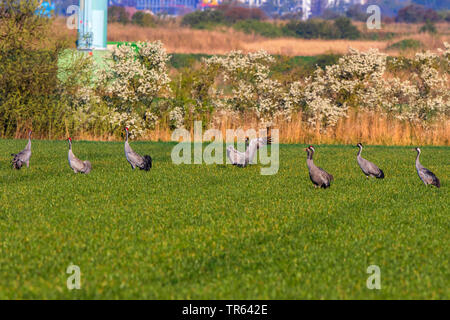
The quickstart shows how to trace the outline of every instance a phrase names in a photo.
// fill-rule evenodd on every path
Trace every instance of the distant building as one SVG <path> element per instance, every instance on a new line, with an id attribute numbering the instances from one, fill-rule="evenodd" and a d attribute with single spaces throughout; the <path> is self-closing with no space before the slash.
<path id="1" fill-rule="evenodd" d="M 207 8 L 214 8 L 223 1 L 221 0 L 109 0 L 109 5 L 123 6 L 128 8 L 132 7 L 138 10 L 148 10 L 155 14 L 162 14 L 177 15 L 187 13 L 195 10 L 199 10 Z M 260 7 L 269 1 L 277 1 L 278 5 L 288 2 L 296 4 L 291 9 L 295 7 L 295 11 L 301 11 L 303 20 L 307 20 L 312 16 L 318 16 L 322 14 L 325 9 L 341 8 L 345 8 L 355 4 L 366 5 L 369 0 L 236 0 L 239 2 L 250 7 Z"/>
<path id="2" fill-rule="evenodd" d="M 185 13 L 191 11 L 193 11 L 200 7 L 201 0 L 136 0 L 136 10 L 149 10 L 156 14 L 163 14 L 176 15 L 181 13 Z"/>

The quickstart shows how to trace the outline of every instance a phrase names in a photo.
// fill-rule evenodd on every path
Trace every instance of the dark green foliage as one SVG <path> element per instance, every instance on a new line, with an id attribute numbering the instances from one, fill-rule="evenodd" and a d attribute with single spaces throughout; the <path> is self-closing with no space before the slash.
<path id="1" fill-rule="evenodd" d="M 63 125 L 62 118 L 64 107 L 59 96 L 61 88 L 59 84 L 58 73 L 58 57 L 68 44 L 62 40 L 56 40 L 51 37 L 52 20 L 34 14 L 39 5 L 38 1 L 20 1 L 8 0 L 0 2 L 0 61 L 0 136 L 6 136 L 19 135 L 32 128 L 38 135 L 44 132 L 50 135 L 56 131 L 60 130 Z"/>
<path id="2" fill-rule="evenodd" d="M 222 6 L 215 10 L 196 11 L 183 16 L 181 24 L 192 28 L 201 29 L 211 29 L 216 26 L 225 25 L 231 26 L 235 29 L 250 34 L 252 33 L 271 38 L 282 37 L 294 37 L 308 39 L 314 39 L 318 38 L 327 39 L 357 39 L 362 36 L 357 27 L 352 24 L 351 19 L 344 17 L 339 17 L 332 21 L 314 19 L 306 21 L 296 20 L 292 20 L 284 26 L 280 26 L 272 22 L 262 22 L 266 17 L 263 13 L 255 9 Z"/>
<path id="3" fill-rule="evenodd" d="M 276 78 L 283 82 L 290 81 L 297 81 L 301 77 L 308 77 L 315 71 L 317 67 L 324 68 L 330 65 L 336 64 L 341 56 L 334 54 L 322 54 L 324 55 L 310 56 L 298 56 L 294 57 L 280 56 L 276 56 L 276 61 L 271 69 L 273 73 Z"/>
<path id="4" fill-rule="evenodd" d="M 353 25 L 350 19 L 343 17 L 339 17 L 341 18 L 337 18 L 334 22 L 334 27 L 336 28 L 337 32 L 337 38 L 344 39 L 352 39 L 350 40 L 358 39 L 361 35 L 359 31 L 356 26 Z"/>
<path id="5" fill-rule="evenodd" d="M 181 22 L 181 25 L 197 29 L 211 29 L 218 25 L 232 25 L 238 22 L 248 20 L 255 20 L 259 21 L 267 18 L 263 11 L 257 8 L 248 8 L 231 5 L 222 5 L 215 9 L 209 9 L 202 11 L 197 11 L 184 15 Z"/>
<path id="6" fill-rule="evenodd" d="M 154 27 L 155 25 L 155 21 L 152 15 L 148 13 L 146 13 L 142 11 L 138 11 L 133 15 L 132 19 L 132 23 L 144 27 Z"/>
<path id="7" fill-rule="evenodd" d="M 173 55 L 172 53 L 169 62 L 171 66 L 172 67 L 176 69 L 191 68 L 193 68 L 195 63 L 200 61 L 203 58 L 207 58 L 211 57 L 211 55 L 201 54 L 182 54 L 174 53 Z"/>
<path id="8" fill-rule="evenodd" d="M 361 35 L 356 26 L 352 25 L 351 20 L 345 17 L 340 17 L 332 22 L 324 20 L 318 20 L 314 19 L 306 21 L 290 21 L 284 28 L 284 33 L 287 35 L 294 36 L 299 38 L 312 39 L 318 38 L 327 39 L 358 39 Z"/>
<path id="9" fill-rule="evenodd" d="M 249 34 L 257 34 L 265 37 L 272 38 L 280 37 L 284 36 L 282 28 L 273 23 L 260 21 L 256 20 L 243 20 L 233 24 L 233 28 L 239 31 Z"/>
<path id="10" fill-rule="evenodd" d="M 432 22 L 428 21 L 420 28 L 419 32 L 422 33 L 424 33 L 437 34 L 437 30 L 436 27 Z"/>
<path id="11" fill-rule="evenodd" d="M 204 11 L 195 11 L 191 13 L 184 15 L 181 22 L 181 26 L 188 26 L 192 28 L 199 29 L 207 29 L 212 27 L 216 25 L 224 24 L 226 21 L 225 17 L 222 11 L 216 10 L 206 10 Z"/>
<path id="12" fill-rule="evenodd" d="M 129 15 L 126 11 L 124 7 L 118 6 L 110 6 L 108 9 L 108 22 L 111 23 L 120 23 L 125 24 L 130 22 Z"/>
<path id="13" fill-rule="evenodd" d="M 405 39 L 391 45 L 386 49 L 391 50 L 416 50 L 422 48 L 423 46 L 422 42 L 418 41 L 420 40 L 410 39 Z"/>

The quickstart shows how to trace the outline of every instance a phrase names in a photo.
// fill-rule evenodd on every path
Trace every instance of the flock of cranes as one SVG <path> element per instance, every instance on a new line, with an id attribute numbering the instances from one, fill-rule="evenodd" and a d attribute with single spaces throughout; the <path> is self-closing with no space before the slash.
<path id="1" fill-rule="evenodd" d="M 333 176 L 321 168 L 316 166 L 313 161 L 313 156 L 315 152 L 315 148 L 312 145 L 305 149 L 307 153 L 307 162 L 310 178 L 315 187 L 324 188 L 329 188 L 334 178 Z M 359 149 L 357 156 L 357 161 L 362 171 L 366 176 L 367 178 L 372 177 L 379 179 L 384 179 L 385 176 L 383 171 L 376 165 L 372 162 L 361 157 L 363 146 L 360 142 L 356 145 Z M 415 166 L 419 177 L 426 186 L 431 185 L 440 188 L 440 181 L 435 174 L 421 164 L 419 159 L 421 152 L 420 148 L 414 148 L 417 154 Z"/>
<path id="2" fill-rule="evenodd" d="M 227 156 L 232 164 L 239 167 L 245 167 L 250 164 L 252 164 L 258 149 L 266 145 L 270 145 L 272 141 L 269 131 L 267 137 L 257 138 L 250 140 L 247 138 L 245 142 L 246 148 L 246 152 L 240 152 L 230 145 L 227 149 Z M 323 169 L 314 164 L 313 157 L 315 153 L 315 149 L 312 145 L 305 149 L 307 156 L 306 162 L 309 172 L 310 179 L 316 188 L 329 188 L 334 177 Z M 149 171 L 152 167 L 152 158 L 148 155 L 142 156 L 132 150 L 128 142 L 129 134 L 128 128 L 125 128 L 126 135 L 124 149 L 126 159 L 130 164 L 132 169 L 138 168 L 142 170 Z M 385 176 L 383 171 L 375 164 L 361 157 L 363 145 L 359 142 L 356 147 L 358 147 L 357 162 L 366 177 L 374 177 L 382 180 Z M 417 154 L 415 165 L 419 177 L 425 185 L 431 185 L 440 188 L 440 181 L 433 172 L 421 165 L 419 158 L 421 153 L 420 148 L 415 148 Z M 75 156 L 72 150 L 72 138 L 67 139 L 69 145 L 68 160 L 70 168 L 76 173 L 90 174 L 92 166 L 88 160 L 82 161 Z M 13 168 L 19 170 L 25 165 L 28 169 L 32 153 L 31 150 L 31 139 L 32 131 L 30 131 L 28 137 L 28 142 L 24 150 L 16 154 L 10 154 L 14 157 L 11 162 Z"/>

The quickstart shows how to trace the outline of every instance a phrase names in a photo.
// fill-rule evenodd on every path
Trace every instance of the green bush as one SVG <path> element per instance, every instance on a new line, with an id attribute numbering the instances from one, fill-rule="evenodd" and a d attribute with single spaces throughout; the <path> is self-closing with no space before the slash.
<path id="1" fill-rule="evenodd" d="M 280 37 L 284 36 L 283 31 L 280 27 L 275 24 L 268 22 L 264 22 L 256 20 L 243 20 L 233 24 L 233 28 L 239 31 L 249 34 L 258 34 L 265 37 L 272 38 Z"/>
<path id="2" fill-rule="evenodd" d="M 343 17 L 339 17 L 341 18 L 337 18 L 334 22 L 334 27 L 336 28 L 337 32 L 337 37 L 341 39 L 350 39 L 352 40 L 360 38 L 361 34 L 357 27 L 352 24 L 351 19 Z"/>
<path id="3" fill-rule="evenodd" d="M 290 21 L 283 29 L 284 34 L 288 36 L 292 36 L 300 38 L 309 39 L 321 38 L 324 39 L 357 39 L 361 37 L 359 30 L 352 24 L 350 19 L 343 17 L 339 17 L 333 22 L 313 19 L 306 21 Z"/>
<path id="4" fill-rule="evenodd" d="M 170 58 L 169 63 L 172 68 L 178 69 L 189 68 L 193 68 L 195 63 L 199 62 L 203 58 L 210 58 L 211 56 L 212 55 L 202 54 L 188 54 L 174 53 L 170 55 Z"/>
<path id="5" fill-rule="evenodd" d="M 120 23 L 125 24 L 129 23 L 129 15 L 126 11 L 124 7 L 116 6 L 110 6 L 108 9 L 108 23 Z"/>
<path id="6" fill-rule="evenodd" d="M 425 33 L 436 34 L 437 32 L 436 26 L 432 23 L 433 22 L 428 21 L 420 28 L 419 32 L 421 33 Z"/>
<path id="7" fill-rule="evenodd" d="M 403 51 L 406 50 L 414 50 L 422 48 L 423 46 L 422 42 L 418 41 L 420 40 L 410 39 L 405 39 L 388 46 L 387 50 L 401 50 Z"/>
<path id="8" fill-rule="evenodd" d="M 181 26 L 188 26 L 192 28 L 199 29 L 209 29 L 214 26 L 226 23 L 225 17 L 222 11 L 214 10 L 206 10 L 204 11 L 195 11 L 191 13 L 184 15 L 181 22 Z"/>
<path id="9" fill-rule="evenodd" d="M 54 39 L 52 35 L 52 20 L 35 14 L 40 2 L 34 0 L 22 1 L 10 0 L 0 1 L 0 12 L 5 14 L 0 14 L 0 67 L 0 125 L 1 131 L 0 136 L 11 136 L 20 134 L 25 130 L 33 128 L 37 135 L 44 133 L 51 134 L 60 129 L 63 123 L 62 118 L 65 108 L 60 97 L 61 88 L 58 76 L 58 57 L 67 45 L 67 41 Z"/>
<path id="10" fill-rule="evenodd" d="M 307 21 L 291 21 L 283 27 L 283 31 L 285 35 L 294 37 L 307 39 L 320 38 L 333 38 L 332 34 L 333 32 L 332 27 L 331 29 L 331 24 L 325 21 L 315 20 L 314 19 Z"/>
<path id="11" fill-rule="evenodd" d="M 155 26 L 155 22 L 154 18 L 151 14 L 143 12 L 144 11 L 137 11 L 132 17 L 132 23 L 143 27 L 153 27 Z"/>

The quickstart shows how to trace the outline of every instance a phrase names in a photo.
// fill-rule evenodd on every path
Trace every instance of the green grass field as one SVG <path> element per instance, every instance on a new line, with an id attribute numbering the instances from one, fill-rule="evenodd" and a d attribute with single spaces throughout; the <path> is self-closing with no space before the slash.
<path id="1" fill-rule="evenodd" d="M 174 144 L 136 142 L 131 145 L 138 152 L 152 154 L 155 166 L 149 173 L 131 170 L 123 155 L 123 143 L 89 142 L 74 141 L 74 154 L 93 163 L 91 175 L 75 175 L 68 167 L 66 142 L 34 141 L 31 168 L 15 172 L 9 168 L 9 153 L 22 150 L 25 140 L 0 140 L 0 298 L 86 299 L 91 298 L 210 299 L 400 299 L 450 299 L 449 245 L 450 209 L 449 203 L 450 147 L 422 147 L 422 163 L 441 177 L 442 189 L 426 188 L 418 178 L 414 166 L 415 154 L 410 147 L 365 147 L 363 155 L 385 170 L 386 180 L 366 180 L 356 163 L 357 149 L 349 146 L 318 146 L 315 162 L 336 177 L 330 190 L 313 189 L 306 167 L 304 145 L 280 145 L 280 171 L 275 176 L 260 176 L 260 165 L 242 169 L 228 165 L 173 165 L 169 154 Z M 72 263 L 81 267 L 81 290 L 68 291 L 66 268 Z M 371 264 L 381 267 L 381 290 L 366 289 L 367 269 Z"/>

